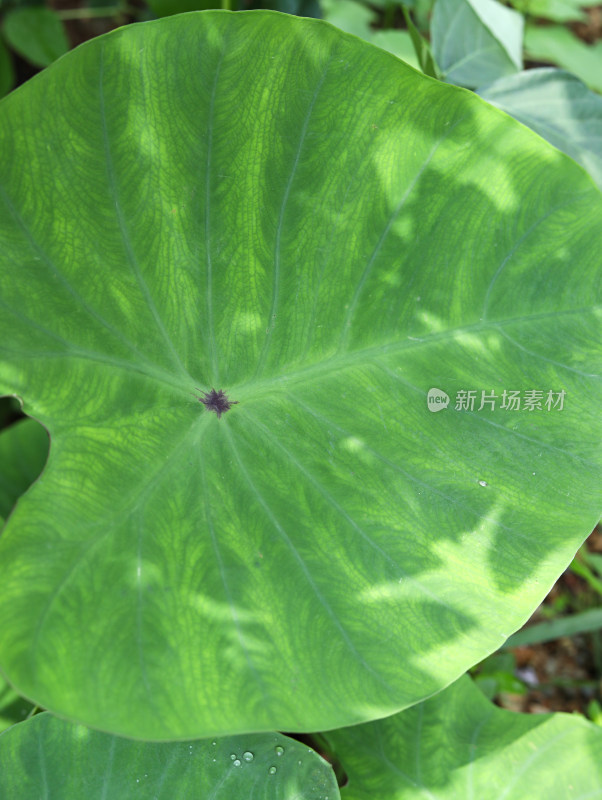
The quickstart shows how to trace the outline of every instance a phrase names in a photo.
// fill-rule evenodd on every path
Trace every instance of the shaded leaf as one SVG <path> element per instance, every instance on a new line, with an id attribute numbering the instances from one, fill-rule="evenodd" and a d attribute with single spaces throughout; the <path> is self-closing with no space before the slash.
<path id="1" fill-rule="evenodd" d="M 462 798 L 503 798 L 507 800 L 531 800 L 534 796 L 556 798 L 599 797 L 602 778 L 602 730 L 579 716 L 559 713 L 534 715 L 521 714 L 499 709 L 484 697 L 468 677 L 464 677 L 449 688 L 427 701 L 392 717 L 365 725 L 330 732 L 326 735 L 345 768 L 350 783 L 341 790 L 342 800 L 422 800 L 426 797 L 447 800 Z"/>
<path id="2" fill-rule="evenodd" d="M 582 169 L 523 126 L 467 91 L 425 78 L 392 56 L 322 22 L 267 12 L 233 14 L 217 11 L 178 16 L 117 30 L 78 48 L 0 103 L 0 171 L 1 391 L 21 395 L 25 411 L 49 429 L 53 449 L 43 475 L 18 504 L 0 538 L 0 664 L 14 687 L 44 707 L 93 726 L 143 738 L 189 738 L 255 730 L 321 730 L 384 716 L 429 696 L 501 645 L 531 614 L 597 521 L 600 508 L 596 290 L 599 284 L 602 198 Z M 504 391 L 542 391 L 540 410 L 500 408 Z M 213 388 L 237 403 L 219 417 L 196 399 Z M 449 394 L 449 407 L 432 414 L 427 398 L 433 386 Z M 472 411 L 453 402 L 463 389 L 479 395 Z M 565 392 L 563 410 L 544 406 L 548 391 Z"/>

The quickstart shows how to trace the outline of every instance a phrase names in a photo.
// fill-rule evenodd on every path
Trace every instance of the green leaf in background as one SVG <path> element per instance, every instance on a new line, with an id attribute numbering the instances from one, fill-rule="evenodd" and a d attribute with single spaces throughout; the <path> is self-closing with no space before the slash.
<path id="1" fill-rule="evenodd" d="M 373 31 L 368 41 L 377 46 L 393 54 L 407 63 L 416 69 L 420 71 L 420 66 L 412 39 L 408 31 L 404 30 L 391 30 L 377 30 Z"/>
<path id="2" fill-rule="evenodd" d="M 11 56 L 1 37 L 0 40 L 0 97 L 1 97 L 8 93 L 13 86 L 15 81 L 14 69 Z"/>
<path id="3" fill-rule="evenodd" d="M 515 676 L 516 660 L 514 654 L 510 652 L 497 652 L 488 657 L 484 662 L 476 667 L 473 676 L 475 684 L 488 699 L 492 700 L 501 693 L 507 693 L 523 695 L 527 690 L 525 684 Z"/>
<path id="4" fill-rule="evenodd" d="M 593 45 L 586 44 L 567 28 L 560 25 L 550 25 L 542 26 L 527 24 L 525 30 L 525 50 L 529 58 L 533 60 L 553 63 L 571 72 L 592 89 L 602 93 L 602 41 L 598 41 Z"/>
<path id="5" fill-rule="evenodd" d="M 587 22 L 588 16 L 581 9 L 588 6 L 595 5 L 595 2 L 584 0 L 511 0 L 512 6 L 518 11 L 529 16 L 561 22 L 578 21 Z"/>
<path id="6" fill-rule="evenodd" d="M 187 12 L 221 7 L 221 0 L 147 0 L 148 5 L 157 17 L 163 17 Z"/>
<path id="7" fill-rule="evenodd" d="M 402 11 L 415 52 L 421 69 L 423 73 L 437 79 L 442 78 L 438 69 L 432 54 L 430 46 L 414 24 L 409 12 L 404 5 Z"/>
<path id="8" fill-rule="evenodd" d="M 58 800 L 130 800 L 135 797 L 170 800 L 231 800 L 235 798 L 261 800 L 335 800 L 340 797 L 334 774 L 329 764 L 308 747 L 280 734 L 251 735 L 177 743 L 146 743 L 122 739 L 65 722 L 47 713 L 42 713 L 0 734 L 0 797 L 18 799 L 49 797 Z"/>
<path id="9" fill-rule="evenodd" d="M 481 97 L 505 111 L 532 129 L 556 147 L 572 157 L 586 169 L 602 190 L 602 97 L 592 92 L 576 77 L 562 70 L 542 68 L 526 71 L 500 80 L 478 91 Z"/>
<path id="10" fill-rule="evenodd" d="M 3 23 L 3 32 L 6 40 L 17 53 L 36 66 L 45 67 L 69 50 L 69 45 L 62 22 L 56 12 L 51 9 L 41 6 L 19 8 L 8 12 Z"/>
<path id="11" fill-rule="evenodd" d="M 471 88 L 475 88 L 522 69 L 523 16 L 494 0 L 436 0 L 431 21 L 431 45 L 436 63 L 444 75 L 446 81 Z"/>
<path id="12" fill-rule="evenodd" d="M 499 709 L 485 698 L 468 677 L 463 677 L 449 688 L 425 702 L 392 717 L 365 725 L 329 732 L 326 736 L 344 767 L 350 781 L 341 791 L 342 800 L 421 800 L 435 797 L 439 800 L 458 800 L 462 798 L 521 800 L 599 797 L 602 780 L 602 730 L 579 716 L 559 713 L 540 715 L 521 714 Z"/>
<path id="13" fill-rule="evenodd" d="M 45 472 L 16 507 L 0 539 L 0 666 L 17 690 L 43 707 L 103 730 L 152 739 L 185 738 L 258 730 L 320 731 L 387 715 L 431 695 L 502 644 L 530 616 L 599 518 L 600 391 L 591 354 L 598 350 L 596 297 L 602 242 L 602 197 L 582 169 L 519 123 L 465 90 L 428 79 L 382 51 L 321 22 L 273 13 L 216 11 L 127 26 L 79 47 L 0 103 L 2 286 L 0 390 L 23 397 L 24 411 L 47 427 L 53 443 Z M 500 408 L 504 391 L 542 391 L 540 410 Z M 197 399 L 214 386 L 237 403 L 219 417 Z M 426 397 L 432 387 L 450 393 L 450 406 L 432 414 Z M 469 390 L 479 394 L 472 411 L 452 399 Z M 557 393 L 554 410 L 545 406 L 548 391 Z"/>
<path id="14" fill-rule="evenodd" d="M 371 27 L 372 23 L 376 21 L 377 17 L 373 10 L 354 0 L 321 0 L 322 16 L 324 20 L 334 25 L 345 32 L 355 35 L 395 55 L 408 63 L 416 69 L 420 69 L 415 49 L 408 31 L 396 30 L 376 30 Z"/>
<path id="15" fill-rule="evenodd" d="M 377 17 L 374 11 L 356 0 L 321 0 L 323 19 L 343 31 L 365 39 L 369 37 L 371 32 L 371 25 Z"/>
<path id="16" fill-rule="evenodd" d="M 43 427 L 33 420 L 20 420 L 0 432 L 0 516 L 7 517 L 17 500 L 29 487 L 42 471 L 48 454 L 49 445 L 48 436 Z"/>
<path id="17" fill-rule="evenodd" d="M 508 648 L 535 644 L 554 640 L 562 637 L 573 636 L 579 634 L 602 630 L 602 607 L 588 610 L 565 617 L 560 617 L 526 627 L 510 637 L 504 646 Z"/>
<path id="18" fill-rule="evenodd" d="M 252 4 L 251 8 L 261 8 L 273 10 L 295 15 L 308 17 L 321 18 L 322 14 L 319 0 L 251 0 Z"/>

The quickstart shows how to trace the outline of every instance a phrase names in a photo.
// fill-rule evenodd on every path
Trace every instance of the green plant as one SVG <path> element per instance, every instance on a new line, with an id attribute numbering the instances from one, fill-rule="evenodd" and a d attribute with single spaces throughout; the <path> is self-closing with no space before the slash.
<path id="1" fill-rule="evenodd" d="M 296 758 L 298 743 L 274 744 L 275 731 L 314 733 L 364 723 L 311 741 L 350 775 L 341 797 L 365 797 L 381 774 L 381 799 L 418 796 L 416 775 L 406 782 L 383 768 L 384 761 L 417 765 L 425 787 L 461 783 L 478 750 L 478 781 L 501 781 L 510 756 L 528 769 L 561 757 L 549 748 L 561 728 L 581 769 L 555 777 L 585 792 L 600 782 L 601 731 L 580 719 L 525 720 L 499 716 L 462 675 L 519 629 L 572 558 L 599 517 L 598 386 L 594 366 L 602 197 L 584 170 L 530 131 L 468 91 L 423 76 L 390 55 L 322 23 L 270 12 L 202 12 L 116 30 L 64 57 L 0 103 L 2 288 L 0 392 L 20 397 L 24 411 L 50 431 L 50 456 L 42 475 L 12 511 L 0 539 L 0 667 L 15 690 L 47 710 L 0 735 L 0 788 L 18 792 L 18 766 L 37 755 L 38 781 L 58 780 L 75 758 L 83 776 L 105 769 L 98 796 L 128 797 L 163 753 L 146 795 L 284 798 L 336 798 L 335 774 L 313 751 Z M 390 743 L 409 725 L 420 752 L 397 749 L 376 762 L 351 740 Z M 454 713 L 466 705 L 472 710 L 443 766 L 435 756 L 452 737 Z M 215 388 L 237 403 L 219 417 L 198 399 Z M 517 390 L 537 401 L 515 411 L 499 404 Z M 430 413 L 432 393 L 454 399 L 439 413 Z M 178 766 L 187 749 L 196 769 L 184 775 Z M 65 783 L 64 797 L 82 796 L 82 787 Z M 116 754 L 116 774 L 106 768 L 107 752 Z M 476 392 L 476 405 L 461 402 L 465 391 Z"/>

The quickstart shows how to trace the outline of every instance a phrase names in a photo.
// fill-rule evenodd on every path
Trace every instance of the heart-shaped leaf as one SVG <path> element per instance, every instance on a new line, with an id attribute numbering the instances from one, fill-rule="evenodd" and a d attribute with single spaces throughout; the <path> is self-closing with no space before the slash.
<path id="1" fill-rule="evenodd" d="M 501 710 L 487 700 L 468 677 L 464 677 L 433 698 L 415 707 L 381 721 L 328 733 L 327 737 L 347 773 L 348 783 L 341 791 L 342 800 L 406 800 L 476 798 L 497 798 L 501 800 L 529 800 L 534 797 L 567 798 L 599 798 L 602 781 L 602 729 L 579 716 L 561 713 L 530 715 Z"/>
<path id="2" fill-rule="evenodd" d="M 580 168 L 521 125 L 469 92 L 423 77 L 390 55 L 322 23 L 265 12 L 231 14 L 217 11 L 180 16 L 118 30 L 75 50 L 0 103 L 2 291 L 0 391 L 15 392 L 52 435 L 50 458 L 42 476 L 18 505 L 0 539 L 0 664 L 16 689 L 42 706 L 104 730 L 152 739 L 184 738 L 258 730 L 320 730 L 378 718 L 431 695 L 497 647 L 528 617 L 598 519 L 599 390 L 589 350 L 597 343 L 595 289 L 602 247 L 602 197 Z M 470 390 L 477 396 L 473 409 L 460 398 Z"/>
<path id="3" fill-rule="evenodd" d="M 0 796 L 7 798 L 56 798 L 62 800 L 106 800 L 131 800 L 134 796 L 159 800 L 232 800 L 237 797 L 257 800 L 339 800 L 340 796 L 334 774 L 329 764 L 312 750 L 294 740 L 279 734 L 265 734 L 176 743 L 146 743 L 123 739 L 68 723 L 43 712 L 0 735 Z"/>

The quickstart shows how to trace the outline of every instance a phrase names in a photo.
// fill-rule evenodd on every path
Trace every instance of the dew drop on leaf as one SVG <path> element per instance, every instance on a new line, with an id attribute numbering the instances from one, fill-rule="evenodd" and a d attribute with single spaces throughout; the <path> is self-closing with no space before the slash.
<path id="1" fill-rule="evenodd" d="M 245 751 L 243 754 L 243 758 L 246 762 L 250 762 L 254 759 L 254 755 L 253 753 L 249 751 Z"/>
<path id="2" fill-rule="evenodd" d="M 276 772 L 277 771 L 275 766 L 271 766 L 268 771 L 269 774 L 275 774 Z"/>
<path id="3" fill-rule="evenodd" d="M 239 760 L 238 758 L 233 761 L 233 765 L 236 767 L 239 767 L 241 764 L 240 758 Z"/>
<path id="4" fill-rule="evenodd" d="M 278 756 L 282 756 L 284 752 L 284 748 L 281 746 L 276 746 L 275 751 Z"/>

